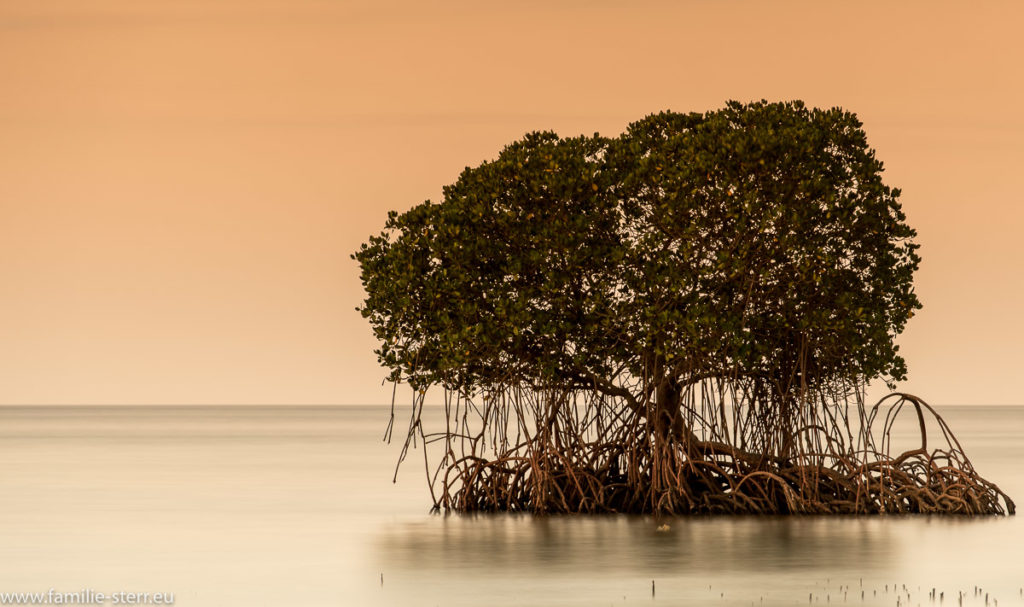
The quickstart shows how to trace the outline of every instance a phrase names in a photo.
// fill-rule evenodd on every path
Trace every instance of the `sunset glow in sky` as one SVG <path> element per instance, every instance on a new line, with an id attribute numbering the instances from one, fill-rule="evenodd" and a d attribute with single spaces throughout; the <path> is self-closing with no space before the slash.
<path id="1" fill-rule="evenodd" d="M 911 378 L 900 387 L 939 405 L 1024 403 L 1016 382 L 1023 355 L 1024 242 L 1024 77 L 1024 7 L 1017 3 L 887 2 L 399 2 L 303 0 L 59 0 L 0 3 L 0 404 L 253 403 L 382 403 L 390 400 L 368 325 L 354 309 L 364 297 L 351 252 L 383 226 L 386 214 L 438 196 L 465 166 L 478 164 L 530 130 L 617 135 L 629 123 L 657 110 L 706 111 L 733 99 L 803 100 L 810 106 L 841 106 L 858 114 L 919 238 L 923 260 L 916 282 L 923 307 L 899 341 Z"/>

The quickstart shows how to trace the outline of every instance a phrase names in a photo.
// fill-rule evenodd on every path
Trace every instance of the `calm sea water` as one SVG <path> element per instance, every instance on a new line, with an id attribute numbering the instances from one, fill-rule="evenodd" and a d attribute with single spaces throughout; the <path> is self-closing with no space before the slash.
<path id="1" fill-rule="evenodd" d="M 173 592 L 179 606 L 500 605 L 898 605 L 917 605 L 959 605 L 958 592 L 965 593 L 964 605 L 1010 605 L 1024 605 L 1024 520 L 1020 517 L 957 519 L 933 517 L 795 518 L 726 517 L 658 520 L 648 517 L 431 516 L 420 451 L 413 452 L 394 483 L 390 482 L 400 445 L 381 442 L 389 411 L 382 407 L 0 407 L 0 593 L 92 590 L 98 592 Z M 1024 407 L 941 407 L 979 471 L 1024 504 Z"/>

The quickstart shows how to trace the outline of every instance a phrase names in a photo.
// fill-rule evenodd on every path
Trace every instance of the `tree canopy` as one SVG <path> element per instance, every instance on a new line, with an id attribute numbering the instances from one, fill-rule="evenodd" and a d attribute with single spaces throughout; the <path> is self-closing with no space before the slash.
<path id="1" fill-rule="evenodd" d="M 800 102 L 772 103 L 762 101 L 701 113 L 662 112 L 632 123 L 622 136 L 561 138 L 550 132 L 532 133 L 506 147 L 496 159 L 465 170 L 437 203 L 425 202 L 402 214 L 390 213 L 384 230 L 356 252 L 367 297 L 361 309 L 381 343 L 377 356 L 393 378 L 420 388 L 436 384 L 464 392 L 507 386 L 548 386 L 635 393 L 667 381 L 682 385 L 712 376 L 756 379 L 782 393 L 830 381 L 901 380 L 907 371 L 894 340 L 919 305 L 911 283 L 920 258 L 894 189 L 882 182 L 882 169 L 855 114 L 839 109 L 810 109 Z"/>

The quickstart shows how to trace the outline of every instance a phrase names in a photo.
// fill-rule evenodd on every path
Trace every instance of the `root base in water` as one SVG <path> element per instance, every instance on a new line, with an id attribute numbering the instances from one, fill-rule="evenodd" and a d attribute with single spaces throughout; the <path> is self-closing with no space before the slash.
<path id="1" fill-rule="evenodd" d="M 603 400 L 568 401 L 528 394 L 507 398 L 487 398 L 482 408 L 458 395 L 449 395 L 446 406 L 447 431 L 433 434 L 423 432 L 421 394 L 416 402 L 405 449 L 422 439 L 431 490 L 437 510 L 462 512 L 611 513 L 676 515 L 731 514 L 785 515 L 790 514 L 926 514 L 971 515 L 1015 514 L 1014 502 L 996 486 L 976 472 L 946 423 L 928 404 L 909 394 L 894 393 L 868 409 L 860 399 L 853 407 L 803 407 L 798 424 L 765 423 L 764 409 L 733 406 L 731 417 L 721 405 L 706 398 L 683 406 L 673 432 L 648 422 L 652 415 L 623 414 L 624 408 Z M 908 403 L 915 412 L 920 430 L 920 447 L 891 455 L 891 435 L 897 417 Z M 942 448 L 928 449 L 928 418 L 944 439 Z M 445 448 L 439 464 L 431 468 L 426 447 L 441 444 Z M 871 432 L 885 412 L 879 441 Z M 858 414 L 851 424 L 850 408 Z"/>

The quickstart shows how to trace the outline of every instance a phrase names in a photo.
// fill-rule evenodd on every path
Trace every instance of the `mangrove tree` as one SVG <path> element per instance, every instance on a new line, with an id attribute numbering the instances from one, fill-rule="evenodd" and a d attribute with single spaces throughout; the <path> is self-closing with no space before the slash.
<path id="1" fill-rule="evenodd" d="M 380 342 L 377 354 L 391 381 L 411 387 L 413 411 L 405 448 L 422 440 L 435 508 L 462 511 L 690 513 L 846 513 L 935 512 L 971 514 L 1013 512 L 1012 500 L 976 473 L 944 421 L 922 399 L 898 392 L 870 407 L 864 400 L 868 382 L 884 382 L 893 388 L 908 372 L 895 340 L 920 305 L 912 284 L 920 259 L 896 189 L 890 188 L 857 116 L 841 109 L 815 110 L 799 102 L 770 103 L 762 101 L 701 113 L 662 112 L 637 121 L 617 138 L 532 133 L 506 147 L 495 159 L 465 170 L 437 203 L 427 201 L 403 213 L 390 212 L 384 230 L 355 252 L 367 296 L 361 310 Z M 894 423 L 902 410 L 913 411 L 918 435 L 910 447 L 893 440 Z M 440 390 L 445 404 L 443 420 L 429 428 L 422 407 L 429 389 Z"/>

